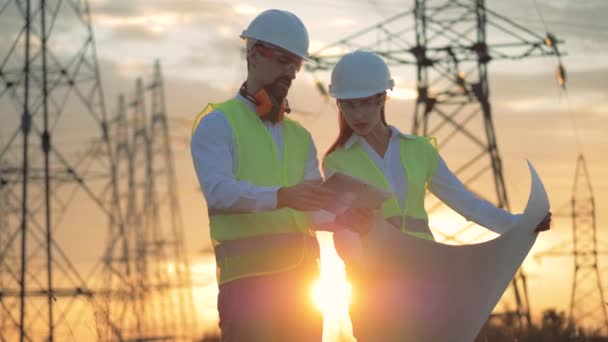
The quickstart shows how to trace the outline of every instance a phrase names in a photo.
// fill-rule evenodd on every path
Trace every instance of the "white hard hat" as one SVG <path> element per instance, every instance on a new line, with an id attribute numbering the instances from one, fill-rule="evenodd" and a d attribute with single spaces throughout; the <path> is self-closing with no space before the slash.
<path id="1" fill-rule="evenodd" d="M 391 77 L 389 69 L 387 65 L 382 58 L 371 52 L 358 50 L 343 56 L 334 67 L 331 76 L 331 83 L 329 86 L 329 92 L 331 96 L 339 99 L 347 99 L 368 97 L 385 91 L 394 87 L 394 81 Z"/>
<path id="2" fill-rule="evenodd" d="M 297 16 L 290 12 L 282 10 L 271 9 L 263 12 L 256 16 L 246 29 L 242 33 L 240 37 L 244 39 L 254 39 L 269 43 L 284 49 L 304 59 L 308 59 L 308 53 L 309 41 L 307 29 L 302 22 Z"/>

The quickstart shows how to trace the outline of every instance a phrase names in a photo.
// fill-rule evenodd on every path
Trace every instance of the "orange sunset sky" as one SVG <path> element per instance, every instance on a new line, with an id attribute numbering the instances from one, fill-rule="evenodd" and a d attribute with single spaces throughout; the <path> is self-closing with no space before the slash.
<path id="1" fill-rule="evenodd" d="M 171 120 L 172 139 L 187 246 L 195 285 L 194 296 L 202 330 L 214 330 L 217 324 L 215 272 L 209 238 L 205 203 L 192 166 L 189 148 L 190 122 L 208 102 L 219 102 L 232 96 L 243 81 L 246 73 L 239 34 L 256 14 L 268 8 L 286 9 L 296 13 L 308 27 L 312 51 L 412 6 L 412 1 L 388 0 L 364 1 L 329 0 L 290 1 L 262 0 L 244 2 L 237 0 L 200 1 L 182 0 L 171 1 L 147 0 L 120 1 L 90 0 L 100 69 L 109 117 L 115 114 L 118 93 L 133 97 L 135 77 L 150 79 L 154 60 L 159 57 L 163 67 L 168 113 Z M 492 108 L 499 149 L 503 162 L 507 191 L 513 212 L 522 212 L 529 190 L 529 179 L 525 158 L 533 163 L 545 184 L 554 214 L 570 202 L 577 154 L 584 153 L 594 190 L 599 240 L 608 241 L 605 227 L 608 223 L 608 136 L 608 26 L 604 19 L 608 12 L 608 2 L 597 0 L 581 2 L 562 0 L 488 0 L 485 5 L 544 36 L 544 27 L 534 6 L 535 1 L 549 31 L 566 42 L 560 48 L 568 53 L 562 58 L 568 72 L 568 93 L 561 92 L 555 79 L 556 60 L 551 58 L 493 62 L 489 63 Z M 574 259 L 566 257 L 534 260 L 533 255 L 572 237 L 571 220 L 556 214 L 552 231 L 541 235 L 524 264 L 534 319 L 544 309 L 552 307 L 568 311 Z M 321 157 L 337 134 L 336 104 L 322 98 L 315 89 L 313 74 L 302 70 L 295 81 L 288 98 L 295 111 L 292 116 L 310 130 Z M 98 260 L 103 247 L 105 223 L 103 216 L 92 205 L 74 203 L 74 208 L 62 223 L 63 227 L 56 237 L 74 262 L 84 269 Z M 317 297 L 335 300 L 333 308 L 324 308 L 328 320 L 326 340 L 349 333 L 344 294 L 349 290 L 343 278 L 343 268 L 333 249 L 330 233 L 321 233 L 323 278 L 317 289 Z M 411 130 L 415 95 L 415 69 L 405 66 L 391 69 L 397 85 L 387 106 L 387 121 L 406 132 Z M 66 146 L 99 135 L 97 128 L 76 122 L 66 123 L 65 134 L 55 139 Z M 14 120 L 5 116 L 6 102 L 0 102 L 1 117 L 0 143 L 14 130 Z M 451 167 L 465 161 L 467 150 L 449 147 L 442 154 Z M 431 218 L 432 225 L 447 231 L 459 221 L 446 213 L 438 213 Z M 14 38 L 3 29 L 0 34 L 0 52 Z M 603 255 L 600 260 L 604 285 L 608 280 L 608 259 Z M 83 229 L 93 216 L 100 225 L 97 229 Z M 329 73 L 319 72 L 314 76 L 328 84 Z"/>

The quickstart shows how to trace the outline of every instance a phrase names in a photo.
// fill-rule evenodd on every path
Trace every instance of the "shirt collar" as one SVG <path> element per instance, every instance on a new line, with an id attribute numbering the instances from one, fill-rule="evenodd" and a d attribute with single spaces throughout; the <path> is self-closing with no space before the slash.
<path id="1" fill-rule="evenodd" d="M 415 136 L 413 135 L 408 134 L 400 132 L 397 128 L 391 125 L 387 125 L 391 131 L 391 140 L 398 137 L 400 138 L 411 139 L 415 139 Z M 355 133 L 353 133 L 349 139 L 345 142 L 344 147 L 344 148 L 348 149 L 352 147 L 353 145 L 361 142 L 364 138 Z"/>
<path id="2" fill-rule="evenodd" d="M 235 98 L 236 99 L 244 103 L 249 109 L 255 113 L 256 112 L 256 108 L 255 104 L 240 94 L 241 93 L 237 91 Z"/>

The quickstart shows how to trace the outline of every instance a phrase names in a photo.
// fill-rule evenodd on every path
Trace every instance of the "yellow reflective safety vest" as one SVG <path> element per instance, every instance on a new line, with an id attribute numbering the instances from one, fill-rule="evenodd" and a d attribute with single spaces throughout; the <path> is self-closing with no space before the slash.
<path id="1" fill-rule="evenodd" d="M 318 257 L 319 248 L 314 232 L 309 229 L 311 221 L 309 214 L 287 208 L 283 208 L 264 212 L 232 213 L 209 210 L 210 232 L 216 257 L 217 273 L 219 284 L 242 278 L 283 272 L 295 268 L 307 257 Z M 288 118 L 282 119 L 283 131 L 283 162 L 279 157 L 278 148 L 270 133 L 256 113 L 239 100 L 233 99 L 219 104 L 209 104 L 199 115 L 195 121 L 194 128 L 198 126 L 203 116 L 216 109 L 222 111 L 232 129 L 236 147 L 237 167 L 235 178 L 241 181 L 246 181 L 255 186 L 274 186 L 283 187 L 295 185 L 303 180 L 311 141 L 309 133 L 298 123 Z"/>
<path id="2" fill-rule="evenodd" d="M 415 136 L 404 137 L 400 136 L 400 153 L 402 164 L 407 180 L 407 193 L 402 210 L 395 195 L 386 200 L 381 207 L 381 211 L 384 218 L 389 219 L 399 218 L 400 231 L 423 239 L 434 240 L 428 225 L 428 216 L 424 206 L 425 192 L 435 172 L 439 158 L 434 138 Z M 324 166 L 333 172 L 341 172 L 349 175 L 392 193 L 390 185 L 386 177 L 360 145 L 355 144 L 347 148 L 340 147 L 324 158 Z"/>

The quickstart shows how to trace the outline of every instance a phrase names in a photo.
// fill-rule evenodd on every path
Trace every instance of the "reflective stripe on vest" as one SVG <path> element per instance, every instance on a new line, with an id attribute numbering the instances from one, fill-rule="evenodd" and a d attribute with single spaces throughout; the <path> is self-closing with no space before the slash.
<path id="1" fill-rule="evenodd" d="M 247 254 L 258 253 L 265 249 L 291 246 L 291 248 L 297 248 L 300 240 L 304 239 L 312 254 L 319 255 L 319 247 L 317 239 L 311 236 L 295 233 L 288 233 L 284 234 L 280 234 L 256 236 L 242 239 L 226 241 L 215 247 L 215 255 L 218 260 L 230 257 L 234 257 Z"/>
<path id="2" fill-rule="evenodd" d="M 400 153 L 402 164 L 407 180 L 407 193 L 403 203 L 404 210 L 400 207 L 399 202 L 394 195 L 383 203 L 381 210 L 383 215 L 387 219 L 397 217 L 402 218 L 396 223 L 402 232 L 421 238 L 433 240 L 433 236 L 428 225 L 428 216 L 424 206 L 424 200 L 426 189 L 436 169 L 439 158 L 433 139 L 425 137 L 416 137 L 412 138 L 400 137 Z M 386 177 L 364 150 L 356 144 L 348 148 L 339 148 L 324 158 L 324 166 L 334 172 L 341 172 L 362 180 L 392 193 L 391 187 Z"/>
<path id="3" fill-rule="evenodd" d="M 432 233 L 428 224 L 428 220 L 416 218 L 409 216 L 395 216 L 387 218 L 387 219 L 392 225 L 408 234 L 416 237 L 425 239 L 430 240 L 434 240 Z"/>
<path id="4" fill-rule="evenodd" d="M 309 239 L 315 236 L 309 229 L 310 223 L 310 215 L 286 208 L 262 212 L 236 213 L 227 213 L 211 209 L 209 212 L 211 237 L 217 254 L 218 282 L 222 284 L 235 279 L 284 271 L 297 267 L 307 255 L 311 255 Z M 295 185 L 303 180 L 311 142 L 309 134 L 300 124 L 286 117 L 282 122 L 283 130 L 283 162 L 279 159 L 278 148 L 270 133 L 256 113 L 239 100 L 233 99 L 220 104 L 211 104 L 196 118 L 195 125 L 199 123 L 203 116 L 215 109 L 222 110 L 232 130 L 236 147 L 237 167 L 235 178 L 260 187 L 279 187 Z M 257 246 L 244 252 L 225 252 L 238 250 L 241 248 L 225 246 L 241 246 L 247 244 L 247 240 L 256 241 Z M 259 238 L 263 236 L 269 237 L 274 235 L 283 236 L 277 240 L 293 242 L 277 243 L 271 238 Z"/>

